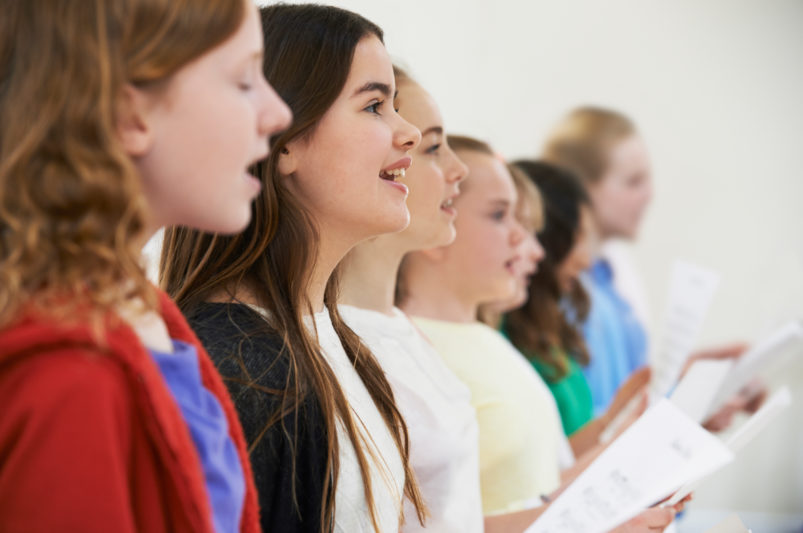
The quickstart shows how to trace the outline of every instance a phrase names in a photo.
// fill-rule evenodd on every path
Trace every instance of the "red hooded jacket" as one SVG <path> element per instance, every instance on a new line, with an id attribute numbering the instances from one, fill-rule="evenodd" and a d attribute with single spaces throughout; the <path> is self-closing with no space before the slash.
<path id="1" fill-rule="evenodd" d="M 213 532 L 211 513 L 200 461 L 185 422 L 155 363 L 133 330 L 124 324 L 110 331 L 106 348 L 96 344 L 87 325 L 65 326 L 32 316 L 0 332 L 0 532 L 118 532 L 122 533 Z M 244 533 L 260 532 L 257 498 L 243 433 L 227 390 L 207 354 L 175 305 L 160 291 L 161 311 L 171 337 L 196 346 L 204 386 L 218 398 L 228 418 L 231 438 L 239 450 L 246 481 L 246 493 L 240 530 Z"/>

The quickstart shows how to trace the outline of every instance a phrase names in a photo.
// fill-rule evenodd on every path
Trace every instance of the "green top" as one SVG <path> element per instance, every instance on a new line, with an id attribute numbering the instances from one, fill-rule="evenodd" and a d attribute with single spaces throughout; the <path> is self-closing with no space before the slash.
<path id="1" fill-rule="evenodd" d="M 556 381 L 554 380 L 555 370 L 550 366 L 536 359 L 528 359 L 537 372 L 541 375 L 552 393 L 556 401 L 565 433 L 569 437 L 593 418 L 593 407 L 590 388 L 579 364 L 564 351 L 561 355 L 566 359 L 569 366 L 568 374 Z"/>

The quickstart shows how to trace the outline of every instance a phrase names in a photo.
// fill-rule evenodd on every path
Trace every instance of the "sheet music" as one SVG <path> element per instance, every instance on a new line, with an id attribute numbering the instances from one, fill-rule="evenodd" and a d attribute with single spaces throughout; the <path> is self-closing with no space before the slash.
<path id="1" fill-rule="evenodd" d="M 725 402 L 740 390 L 751 380 L 762 372 L 766 372 L 773 366 L 781 364 L 793 357 L 803 355 L 803 325 L 796 320 L 785 324 L 771 333 L 768 337 L 757 343 L 738 359 L 709 407 L 707 414 L 710 415 L 717 411 Z"/>
<path id="2" fill-rule="evenodd" d="M 736 455 L 744 446 L 759 434 L 774 419 L 791 404 L 792 398 L 788 387 L 784 386 L 780 389 L 732 435 L 726 440 L 726 446 Z M 663 505 L 667 506 L 674 505 L 698 487 L 702 478 L 694 481 L 688 482 L 675 492 Z"/>
<path id="3" fill-rule="evenodd" d="M 694 362 L 688 370 L 670 396 L 670 401 L 688 416 L 697 423 L 701 423 L 706 419 L 712 404 L 724 382 L 731 371 L 735 363 L 733 359 L 702 359 Z"/>
<path id="4" fill-rule="evenodd" d="M 731 461 L 734 455 L 716 438 L 703 429 L 666 399 L 661 399 L 636 421 L 615 441 L 555 500 L 538 520 L 525 533 L 591 533 L 604 532 L 626 521 L 673 492 L 687 481 L 699 478 Z"/>
<path id="5" fill-rule="evenodd" d="M 676 261 L 673 266 L 669 287 L 668 300 L 661 335 L 653 357 L 653 378 L 651 386 L 651 396 L 653 400 L 666 396 L 676 381 L 688 357 L 693 350 L 719 282 L 719 276 L 713 271 L 682 261 Z"/>

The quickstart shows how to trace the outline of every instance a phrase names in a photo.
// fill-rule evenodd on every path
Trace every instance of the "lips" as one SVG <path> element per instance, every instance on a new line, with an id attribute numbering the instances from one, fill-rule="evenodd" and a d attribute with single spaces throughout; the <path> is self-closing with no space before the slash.
<path id="1" fill-rule="evenodd" d="M 379 174 L 379 178 L 389 181 L 394 181 L 405 177 L 406 169 L 408 169 L 412 162 L 412 158 L 408 156 L 405 156 L 391 165 L 381 170 Z"/>

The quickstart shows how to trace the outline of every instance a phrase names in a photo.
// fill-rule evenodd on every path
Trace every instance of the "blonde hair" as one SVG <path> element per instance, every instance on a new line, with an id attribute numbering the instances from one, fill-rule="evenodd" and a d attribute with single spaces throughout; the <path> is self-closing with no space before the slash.
<path id="1" fill-rule="evenodd" d="M 528 231 L 537 232 L 541 230 L 544 222 L 543 205 L 543 201 L 540 193 L 537 187 L 524 171 L 514 164 L 508 163 L 506 166 L 513 180 L 518 196 L 516 211 L 516 218 Z"/>
<path id="2" fill-rule="evenodd" d="M 147 211 L 137 170 L 116 136 L 116 112 L 124 85 L 159 90 L 177 70 L 235 33 L 245 15 L 245 0 L 28 0 L 6 3 L 0 22 L 0 327 L 7 325 L 29 304 L 57 318 L 77 318 L 75 311 L 84 310 L 93 321 L 125 302 L 139 297 L 148 308 L 156 308 L 157 298 L 140 265 Z"/>
<path id="3" fill-rule="evenodd" d="M 598 182 L 607 171 L 609 151 L 615 144 L 636 133 L 636 128 L 632 121 L 624 115 L 616 111 L 597 107 L 580 107 L 569 113 L 552 131 L 544 145 L 542 159 L 572 172 L 586 184 Z"/>

